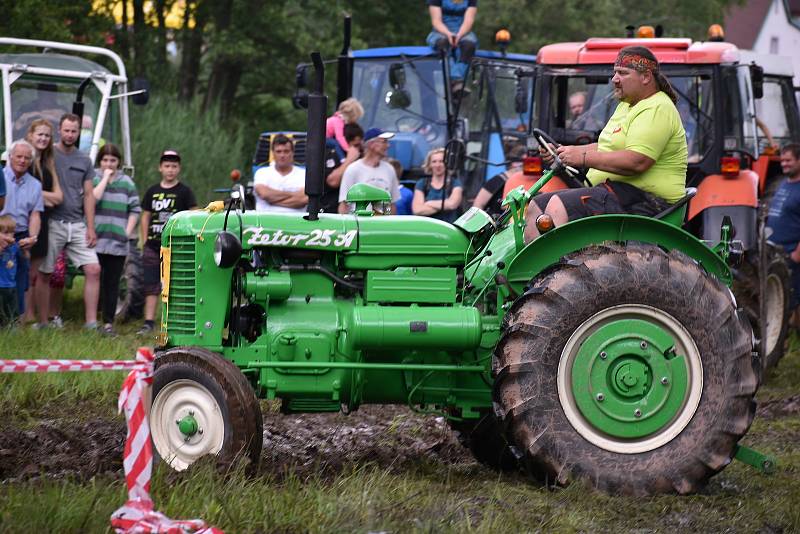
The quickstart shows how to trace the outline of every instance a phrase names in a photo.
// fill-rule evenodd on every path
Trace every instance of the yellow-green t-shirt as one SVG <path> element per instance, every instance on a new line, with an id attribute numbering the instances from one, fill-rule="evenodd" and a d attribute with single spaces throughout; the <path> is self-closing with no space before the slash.
<path id="1" fill-rule="evenodd" d="M 586 175 L 592 184 L 598 184 L 608 180 L 628 183 L 673 203 L 684 196 L 688 153 L 685 133 L 678 110 L 669 97 L 664 92 L 660 91 L 632 106 L 621 101 L 599 136 L 598 145 L 598 152 L 631 150 L 653 159 L 655 163 L 644 173 L 632 176 L 624 176 L 591 168 Z"/>

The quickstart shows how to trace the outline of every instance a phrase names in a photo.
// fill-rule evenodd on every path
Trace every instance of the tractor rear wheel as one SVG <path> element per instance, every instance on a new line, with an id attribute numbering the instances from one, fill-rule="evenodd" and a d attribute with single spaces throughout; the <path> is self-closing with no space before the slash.
<path id="1" fill-rule="evenodd" d="M 501 424 L 490 410 L 482 413 L 480 418 L 475 420 L 449 421 L 451 428 L 456 431 L 459 442 L 470 451 L 478 462 L 494 470 L 508 472 L 519 469 L 519 463 L 511 448 Z"/>
<path id="2" fill-rule="evenodd" d="M 257 465 L 263 444 L 263 423 L 259 403 L 250 384 L 242 373 L 233 363 L 210 351 L 195 347 L 178 347 L 160 354 L 156 360 L 153 384 L 153 401 L 149 418 L 153 443 L 156 453 L 175 470 L 183 470 L 203 456 L 216 455 L 221 465 L 228 465 L 241 456 L 249 459 L 252 465 Z"/>
<path id="3" fill-rule="evenodd" d="M 790 306 L 791 296 L 791 275 L 785 259 L 785 253 L 773 244 L 766 243 L 767 248 L 766 255 L 766 296 L 764 302 L 765 308 L 766 332 L 762 335 L 762 323 L 760 305 L 760 283 L 758 266 L 759 256 L 752 258 L 755 264 L 746 260 L 736 274 L 733 289 L 737 299 L 746 312 L 758 337 L 763 337 L 761 350 L 762 364 L 765 370 L 775 366 L 785 353 L 785 342 L 792 310 Z"/>
<path id="4" fill-rule="evenodd" d="M 569 256 L 551 270 L 532 281 L 530 288 L 509 310 L 493 361 L 496 376 L 494 393 L 499 417 L 507 423 L 510 441 L 522 452 L 528 471 L 545 482 L 563 485 L 581 479 L 606 492 L 639 495 L 695 492 L 731 461 L 737 442 L 748 430 L 755 413 L 754 395 L 759 384 L 760 369 L 752 351 L 752 332 L 746 320 L 739 316 L 729 291 L 684 254 L 648 245 L 608 246 L 592 247 Z"/>

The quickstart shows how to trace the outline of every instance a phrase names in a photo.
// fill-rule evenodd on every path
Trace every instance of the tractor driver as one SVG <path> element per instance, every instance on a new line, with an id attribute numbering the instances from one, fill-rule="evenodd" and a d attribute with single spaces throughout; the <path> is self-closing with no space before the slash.
<path id="1" fill-rule="evenodd" d="M 577 219 L 593 215 L 612 213 L 628 213 L 652 216 L 666 209 L 684 195 L 687 164 L 687 148 L 685 132 L 675 103 L 677 98 L 667 79 L 660 71 L 657 59 L 646 47 L 632 46 L 621 49 L 618 55 L 612 79 L 614 95 L 620 102 L 600 134 L 598 144 L 559 147 L 556 152 L 565 165 L 589 170 L 586 175 L 594 187 L 571 189 L 538 195 L 532 199 L 527 209 L 525 236 L 527 242 L 539 236 L 534 220 L 543 212 L 551 216 L 556 226 Z M 551 161 L 547 153 L 541 148 L 543 158 Z"/>

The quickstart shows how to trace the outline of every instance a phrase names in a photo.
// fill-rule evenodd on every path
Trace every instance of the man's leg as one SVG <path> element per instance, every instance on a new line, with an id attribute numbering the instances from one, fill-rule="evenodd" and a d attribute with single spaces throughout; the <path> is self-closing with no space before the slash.
<path id="1" fill-rule="evenodd" d="M 95 327 L 97 322 L 97 312 L 99 296 L 100 265 L 95 250 L 88 246 L 86 238 L 86 225 L 82 223 L 72 223 L 71 241 L 67 245 L 66 250 L 69 261 L 83 270 L 85 278 L 84 292 L 85 322 L 85 327 Z"/>

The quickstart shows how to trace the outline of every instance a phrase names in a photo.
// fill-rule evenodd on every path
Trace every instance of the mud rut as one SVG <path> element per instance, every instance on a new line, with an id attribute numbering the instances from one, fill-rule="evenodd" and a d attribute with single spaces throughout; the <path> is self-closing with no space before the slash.
<path id="1" fill-rule="evenodd" d="M 281 477 L 291 472 L 301 477 L 313 475 L 327 477 L 355 466 L 370 464 L 383 469 L 399 471 L 424 461 L 466 464 L 475 462 L 470 453 L 459 444 L 457 438 L 442 418 L 418 415 L 403 407 L 387 406 L 367 406 L 349 415 L 337 414 L 303 414 L 285 415 L 270 412 L 264 414 L 264 444 L 259 472 Z M 122 416 L 111 419 L 92 419 L 79 422 L 67 415 L 59 418 L 41 419 L 24 427 L 0 429 L 0 483 L 43 477 L 52 478 L 75 477 L 85 480 L 99 474 L 122 478 L 122 457 L 126 429 Z"/>
<path id="2" fill-rule="evenodd" d="M 442 418 L 418 415 L 403 407 L 387 406 L 367 406 L 347 416 L 340 414 L 286 415 L 270 412 L 264 414 L 264 444 L 259 472 L 280 477 L 292 472 L 298 476 L 331 476 L 353 467 L 368 464 L 398 472 L 425 461 L 455 464 L 475 464 L 471 454 L 459 444 L 455 435 Z M 76 422 L 73 416 L 65 415 L 58 418 L 43 418 L 24 427 L 0 428 L 0 483 L 43 477 L 52 478 L 75 477 L 86 480 L 99 474 L 122 478 L 122 457 L 125 434 L 125 424 L 121 417 Z M 759 403 L 757 418 L 771 419 L 800 414 L 800 394 L 786 398 Z"/>

